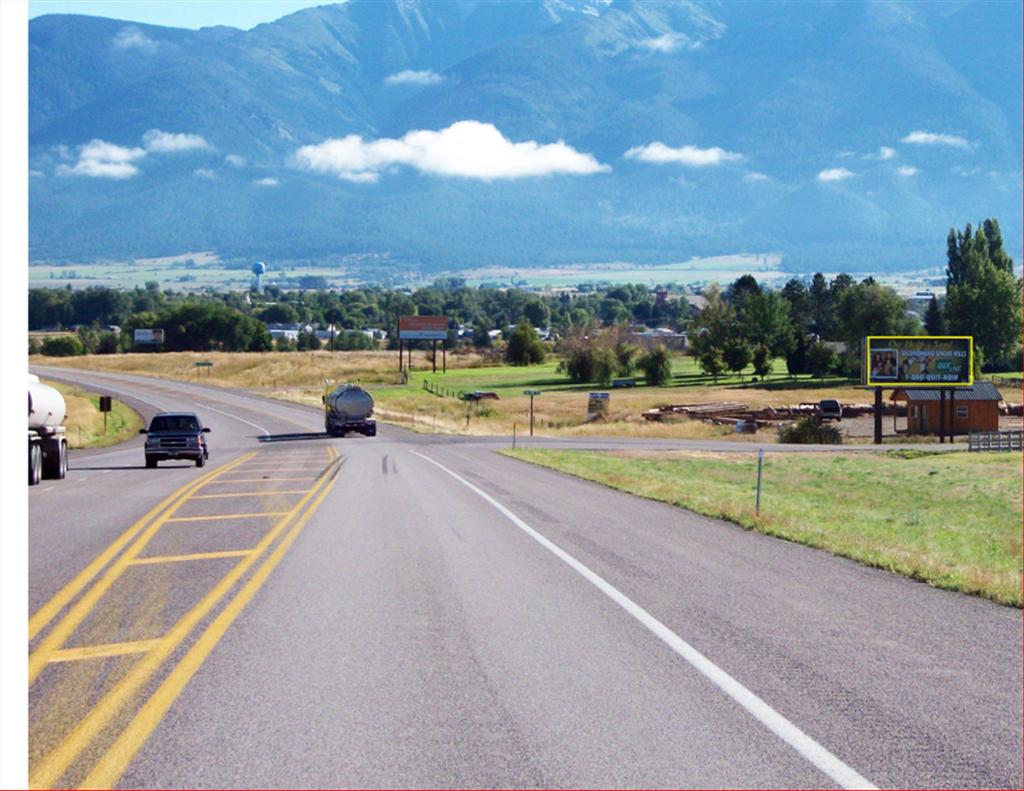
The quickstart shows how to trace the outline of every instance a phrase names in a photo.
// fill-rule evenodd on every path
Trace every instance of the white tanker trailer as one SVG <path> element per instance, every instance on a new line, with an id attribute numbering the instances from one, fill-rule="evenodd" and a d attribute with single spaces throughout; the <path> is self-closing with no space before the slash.
<path id="1" fill-rule="evenodd" d="M 63 425 L 66 415 L 66 404 L 60 392 L 50 386 L 40 383 L 38 377 L 30 374 L 28 384 L 28 485 L 36 485 L 43 479 L 62 479 L 66 476 L 68 461 L 66 430 Z"/>
<path id="2" fill-rule="evenodd" d="M 373 410 L 373 400 L 371 395 L 360 386 L 352 384 L 343 384 L 330 393 L 323 396 L 323 402 L 325 409 L 325 430 L 329 435 L 339 437 L 348 432 L 357 432 L 369 437 L 376 436 L 376 421 L 372 418 Z"/>

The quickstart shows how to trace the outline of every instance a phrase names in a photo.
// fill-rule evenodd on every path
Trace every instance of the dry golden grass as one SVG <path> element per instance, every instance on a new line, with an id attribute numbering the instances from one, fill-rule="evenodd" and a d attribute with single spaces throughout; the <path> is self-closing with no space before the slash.
<path id="1" fill-rule="evenodd" d="M 116 401 L 112 404 L 113 410 L 107 415 L 106 430 L 103 414 L 98 407 L 98 394 L 90 393 L 72 385 L 49 381 L 44 382 L 62 393 L 67 411 L 65 422 L 69 447 L 73 449 L 95 447 L 105 447 L 120 443 L 134 436 L 143 425 L 141 417 L 127 405 Z"/>
<path id="2" fill-rule="evenodd" d="M 414 354 L 416 369 L 408 384 L 402 384 L 395 351 L 337 352 L 322 351 L 287 353 L 187 353 L 97 355 L 69 358 L 34 357 L 32 362 L 142 375 L 242 388 L 284 400 L 319 406 L 326 381 L 363 383 L 374 394 L 378 418 L 421 431 L 466 434 L 511 434 L 514 424 L 519 432 L 529 431 L 529 398 L 521 393 L 527 386 L 545 391 L 535 401 L 535 433 L 546 436 L 625 436 L 659 438 L 729 438 L 737 441 L 774 440 L 774 432 L 764 431 L 756 435 L 736 435 L 731 428 L 683 419 L 671 422 L 649 422 L 640 417 L 645 410 L 672 403 L 742 402 L 756 408 L 817 401 L 828 396 L 848 402 L 866 402 L 870 394 L 854 387 L 773 389 L 731 384 L 611 389 L 609 419 L 587 424 L 586 418 L 588 386 L 571 387 L 565 377 L 556 373 L 554 363 L 526 368 L 495 367 L 490 359 L 474 354 L 448 356 L 448 375 L 428 375 L 428 356 L 421 351 Z M 454 397 L 438 397 L 421 388 L 424 377 L 450 390 L 498 390 L 501 400 L 488 400 L 471 407 Z M 195 368 L 198 361 L 212 361 L 212 368 Z"/>

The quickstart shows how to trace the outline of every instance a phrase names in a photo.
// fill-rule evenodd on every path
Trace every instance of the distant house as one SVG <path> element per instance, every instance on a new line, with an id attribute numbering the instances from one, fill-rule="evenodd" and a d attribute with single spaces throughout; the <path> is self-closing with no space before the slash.
<path id="1" fill-rule="evenodd" d="M 972 387 L 948 388 L 945 401 L 945 433 L 962 434 L 977 431 L 996 431 L 999 427 L 999 403 L 1003 397 L 992 382 L 976 382 Z M 938 389 L 896 388 L 890 397 L 890 401 L 907 403 L 906 428 L 900 429 L 894 416 L 894 426 L 897 432 L 920 435 L 938 435 L 940 428 L 940 395 Z M 954 390 L 952 401 L 949 396 L 949 390 Z"/>

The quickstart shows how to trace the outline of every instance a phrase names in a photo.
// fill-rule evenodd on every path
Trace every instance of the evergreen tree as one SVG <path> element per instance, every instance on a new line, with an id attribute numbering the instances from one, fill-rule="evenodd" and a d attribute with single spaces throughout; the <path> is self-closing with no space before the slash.
<path id="1" fill-rule="evenodd" d="M 945 324 L 942 312 L 936 297 L 932 296 L 925 314 L 924 323 L 927 334 L 933 336 L 945 335 Z"/>
<path id="2" fill-rule="evenodd" d="M 506 360 L 513 365 L 527 365 L 543 362 L 545 355 L 543 346 L 535 329 L 529 322 L 524 320 L 516 328 L 508 340 L 506 351 Z"/>
<path id="3" fill-rule="evenodd" d="M 771 371 L 773 366 L 773 358 L 769 348 L 763 344 L 759 344 L 754 348 L 752 361 L 755 375 L 756 374 L 762 382 Z"/>

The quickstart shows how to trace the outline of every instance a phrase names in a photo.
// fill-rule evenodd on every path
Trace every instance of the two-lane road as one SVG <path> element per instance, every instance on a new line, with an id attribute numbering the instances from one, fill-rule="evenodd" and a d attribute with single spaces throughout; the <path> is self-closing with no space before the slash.
<path id="1" fill-rule="evenodd" d="M 36 785 L 118 785 L 122 787 L 594 786 L 833 787 L 840 786 L 1021 787 L 1021 612 L 942 590 L 499 456 L 490 441 L 423 435 L 383 426 L 377 438 L 325 439 L 318 411 L 205 386 L 67 371 L 64 375 L 150 409 L 194 409 L 211 428 L 212 468 L 142 469 L 141 446 L 74 456 L 68 480 L 32 491 L 30 499 L 30 599 L 37 632 L 31 644 L 31 776 Z"/>

